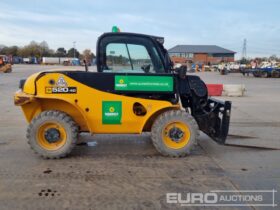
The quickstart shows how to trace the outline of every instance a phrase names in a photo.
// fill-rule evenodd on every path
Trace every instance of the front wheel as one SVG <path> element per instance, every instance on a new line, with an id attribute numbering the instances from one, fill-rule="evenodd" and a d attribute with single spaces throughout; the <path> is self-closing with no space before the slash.
<path id="1" fill-rule="evenodd" d="M 192 149 L 196 143 L 197 138 L 198 134 L 198 126 L 194 118 L 189 114 L 184 111 L 178 110 L 170 110 L 172 111 L 167 111 L 163 113 L 157 118 L 153 124 L 151 133 L 152 141 L 155 147 L 161 154 L 165 156 L 176 157 L 183 157 L 189 154 Z"/>
<path id="2" fill-rule="evenodd" d="M 51 111 L 45 111 L 40 114 L 33 119 L 30 124 L 27 130 L 27 135 L 28 143 L 33 150 L 38 154 L 44 158 L 51 158 L 51 159 L 64 157 L 71 152 L 77 141 L 78 135 L 78 128 L 76 124 L 69 115 L 63 112 L 59 111 L 49 110 Z"/>

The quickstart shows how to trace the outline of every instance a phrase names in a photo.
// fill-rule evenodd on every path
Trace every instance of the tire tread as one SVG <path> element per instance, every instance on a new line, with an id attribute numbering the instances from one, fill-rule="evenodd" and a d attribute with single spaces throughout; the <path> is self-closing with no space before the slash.
<path id="1" fill-rule="evenodd" d="M 78 126 L 70 116 L 64 112 L 55 110 L 46 110 L 48 111 L 44 111 L 35 117 L 33 119 L 29 125 L 27 129 L 27 132 L 26 137 L 28 141 L 27 142 L 30 146 L 33 151 L 40 156 L 46 159 L 57 159 L 62 158 L 68 155 L 72 150 L 76 144 L 78 137 Z M 54 153 L 50 154 L 48 151 L 42 152 L 38 151 L 34 146 L 34 141 L 33 143 L 35 137 L 33 136 L 32 131 L 36 130 L 36 125 L 35 125 L 38 121 L 47 120 L 51 118 L 56 118 L 60 121 L 61 121 L 65 123 L 70 127 L 71 134 L 71 144 L 67 147 L 66 151 L 61 152 L 63 153 L 52 154 Z"/>

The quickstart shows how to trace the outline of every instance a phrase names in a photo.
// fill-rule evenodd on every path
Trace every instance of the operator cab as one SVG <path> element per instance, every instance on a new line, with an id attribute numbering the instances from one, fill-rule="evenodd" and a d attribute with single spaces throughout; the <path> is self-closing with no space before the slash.
<path id="1" fill-rule="evenodd" d="M 160 37 L 131 33 L 105 33 L 99 37 L 97 44 L 97 60 L 96 60 L 98 72 L 123 73 L 169 73 L 172 65 L 167 52 L 163 46 L 164 38 Z"/>

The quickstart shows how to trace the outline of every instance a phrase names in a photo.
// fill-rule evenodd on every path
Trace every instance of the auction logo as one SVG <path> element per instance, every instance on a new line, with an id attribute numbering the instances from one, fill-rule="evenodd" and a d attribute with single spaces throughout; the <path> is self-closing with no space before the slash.
<path id="1" fill-rule="evenodd" d="M 274 190 L 213 190 L 209 192 L 205 193 L 166 193 L 166 200 L 168 204 L 178 204 L 181 206 L 239 206 L 237 207 L 244 206 L 249 206 L 276 207 L 277 205 L 275 202 L 275 193 L 278 191 Z"/>

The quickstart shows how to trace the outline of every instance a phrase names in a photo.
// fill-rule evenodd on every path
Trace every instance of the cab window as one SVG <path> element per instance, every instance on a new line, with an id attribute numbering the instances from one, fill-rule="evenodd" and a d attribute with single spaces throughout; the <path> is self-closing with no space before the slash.
<path id="1" fill-rule="evenodd" d="M 115 71 L 122 70 L 127 70 L 131 69 L 131 64 L 129 58 L 128 52 L 125 44 L 115 43 L 111 43 L 107 45 L 106 52 L 106 60 L 107 70 L 111 70 Z"/>
<path id="2" fill-rule="evenodd" d="M 119 43 L 109 43 L 106 47 L 106 67 L 105 71 L 120 72 L 127 72 L 144 73 L 148 73 L 163 72 L 164 68 L 161 62 L 159 55 L 154 47 L 150 48 L 151 52 L 149 52 L 145 46 L 139 44 Z"/>

